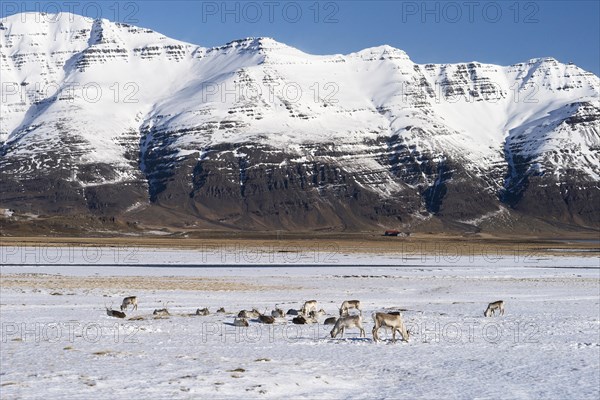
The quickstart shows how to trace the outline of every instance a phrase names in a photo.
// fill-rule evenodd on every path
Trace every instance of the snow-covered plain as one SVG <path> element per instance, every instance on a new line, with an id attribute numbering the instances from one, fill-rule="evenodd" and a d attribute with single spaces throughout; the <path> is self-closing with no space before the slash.
<path id="1" fill-rule="evenodd" d="M 95 248 L 2 248 L 1 289 L 1 354 L 0 391 L 2 399 L 63 398 L 67 399 L 162 398 L 334 398 L 597 399 L 600 395 L 600 270 L 598 257 L 563 257 L 462 255 L 454 258 L 402 254 L 376 255 L 317 252 L 289 253 L 214 251 Z M 294 326 L 288 317 L 271 326 L 252 321 L 247 329 L 229 326 L 238 310 L 255 308 L 262 310 L 300 308 L 303 301 L 314 298 L 332 316 L 344 299 L 361 299 L 368 338 L 359 338 L 357 330 L 348 331 L 344 339 L 330 339 L 330 327 L 321 324 Z M 389 343 L 389 332 L 381 335 L 387 340 L 377 344 L 371 340 L 372 311 L 400 308 L 412 334 L 409 342 Z M 106 316 L 104 306 L 118 307 L 122 297 L 137 294 L 140 309 L 128 312 L 125 321 Z M 506 301 L 506 316 L 483 318 L 483 311 L 488 302 L 501 299 Z M 166 305 L 172 315 L 164 319 L 154 319 L 151 312 Z M 204 306 L 210 309 L 210 316 L 188 316 Z M 227 314 L 215 313 L 222 306 Z"/>

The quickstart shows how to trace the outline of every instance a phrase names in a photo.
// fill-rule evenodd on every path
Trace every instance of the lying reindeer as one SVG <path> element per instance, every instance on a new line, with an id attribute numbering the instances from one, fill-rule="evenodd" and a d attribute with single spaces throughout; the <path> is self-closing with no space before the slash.
<path id="1" fill-rule="evenodd" d="M 362 312 L 360 306 L 360 301 L 358 300 L 348 300 L 343 302 L 339 310 L 340 316 L 349 315 L 349 311 L 350 309 L 354 309 L 358 310 L 359 314 L 362 315 Z"/>
<path id="2" fill-rule="evenodd" d="M 131 305 L 133 306 L 132 310 L 137 310 L 138 305 L 136 296 L 131 296 L 129 297 L 125 297 L 122 302 L 121 309 L 121 311 L 127 310 L 128 306 Z"/>
<path id="3" fill-rule="evenodd" d="M 490 303 L 484 313 L 485 318 L 486 317 L 490 317 L 494 315 L 495 315 L 495 311 L 498 310 L 499 311 L 499 315 L 504 315 L 504 301 L 500 300 Z"/>
<path id="4" fill-rule="evenodd" d="M 123 312 L 115 310 L 112 309 L 112 303 L 110 308 L 105 305 L 106 309 L 107 315 L 111 317 L 121 318 L 125 318 L 126 316 L 127 315 Z"/>
<path id="5" fill-rule="evenodd" d="M 360 337 L 365 337 L 365 331 L 362 324 L 362 317 L 359 315 L 340 317 L 336 322 L 331 332 L 330 333 L 332 338 L 335 338 L 340 332 L 342 338 L 346 328 L 355 328 L 355 327 L 360 329 Z"/>
<path id="6" fill-rule="evenodd" d="M 238 313 L 238 317 L 241 318 L 258 318 L 260 314 L 260 313 L 257 309 L 253 308 L 252 311 L 244 310 L 243 310 Z"/>
<path id="7" fill-rule="evenodd" d="M 383 313 L 377 312 L 372 315 L 375 323 L 372 332 L 374 342 L 379 340 L 378 334 L 378 330 L 382 327 L 388 327 L 392 329 L 392 341 L 396 343 L 396 330 L 401 334 L 404 341 L 409 341 L 409 334 L 404 324 L 401 313 Z"/>
<path id="8" fill-rule="evenodd" d="M 235 318 L 233 324 L 233 326 L 240 327 L 248 327 L 249 325 L 247 319 L 243 318 Z"/>
<path id="9" fill-rule="evenodd" d="M 275 322 L 275 318 L 272 316 L 261 314 L 260 314 L 258 318 L 261 323 L 268 324 L 272 324 Z"/>
<path id="10" fill-rule="evenodd" d="M 202 309 L 198 308 L 196 311 L 195 315 L 206 316 L 208 316 L 210 313 L 208 308 L 204 308 Z"/>
<path id="11" fill-rule="evenodd" d="M 312 324 L 317 322 L 315 318 L 310 317 L 306 317 L 302 315 L 298 315 L 292 319 L 292 323 L 295 324 L 301 325 L 304 324 Z"/>
<path id="12" fill-rule="evenodd" d="M 274 311 L 273 309 L 271 312 L 271 316 L 275 318 L 282 318 L 284 317 L 284 313 L 282 309 L 276 307 Z"/>
<path id="13" fill-rule="evenodd" d="M 167 308 L 162 308 L 164 309 L 156 309 L 153 311 L 153 315 L 159 317 L 163 317 L 170 316 L 170 314 Z"/>

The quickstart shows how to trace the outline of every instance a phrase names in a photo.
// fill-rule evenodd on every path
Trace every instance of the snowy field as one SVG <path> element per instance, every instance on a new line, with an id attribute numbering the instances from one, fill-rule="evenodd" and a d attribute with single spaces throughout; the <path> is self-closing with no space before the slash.
<path id="1" fill-rule="evenodd" d="M 382 256 L 320 252 L 246 253 L 210 251 L 97 248 L 6 248 L 2 249 L 0 395 L 1 399 L 244 398 L 505 399 L 598 399 L 600 395 L 600 270 L 598 257 L 487 256 L 464 254 L 452 258 L 403 254 Z M 349 330 L 343 339 L 330 337 L 331 326 L 321 324 L 293 325 L 289 316 L 267 326 L 251 320 L 248 329 L 229 326 L 240 309 L 297 309 L 308 299 L 316 299 L 329 316 L 337 315 L 342 300 L 361 299 L 367 337 L 360 339 L 357 330 Z M 372 341 L 372 311 L 401 310 L 411 333 L 409 342 L 390 343 L 388 331 L 379 344 Z M 127 312 L 126 320 L 106 316 L 105 305 L 117 309 L 123 297 L 131 295 L 139 297 L 139 310 Z M 486 303 L 501 299 L 507 304 L 504 317 L 483 318 Z M 172 316 L 155 320 L 152 312 L 166 305 Z M 209 307 L 209 316 L 192 316 L 198 308 Z M 226 314 L 215 313 L 222 306 Z"/>

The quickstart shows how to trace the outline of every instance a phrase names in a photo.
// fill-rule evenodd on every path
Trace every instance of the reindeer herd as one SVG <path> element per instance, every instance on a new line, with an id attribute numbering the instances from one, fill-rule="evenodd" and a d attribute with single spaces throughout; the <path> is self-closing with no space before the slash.
<path id="1" fill-rule="evenodd" d="M 310 300 L 305 302 L 300 310 L 290 309 L 284 314 L 283 310 L 277 307 L 268 315 L 262 313 L 256 309 L 239 311 L 232 325 L 238 327 L 249 327 L 248 319 L 254 319 L 264 324 L 274 324 L 277 318 L 283 318 L 287 315 L 292 317 L 292 323 L 301 324 L 318 323 L 317 318 L 327 314 L 323 309 L 317 310 L 317 300 Z M 333 317 L 326 318 L 323 325 L 334 325 L 330 333 L 331 337 L 336 338 L 339 334 L 342 339 L 345 330 L 356 328 L 360 330 L 360 337 L 366 337 L 363 321 L 360 300 L 348 300 L 343 302 L 339 309 L 339 318 Z M 390 328 L 392 332 L 392 342 L 396 342 L 396 333 L 399 333 L 403 341 L 409 341 L 409 332 L 406 327 L 400 312 L 374 312 L 372 316 L 374 323 L 372 331 L 372 337 L 375 342 L 379 342 L 379 329 L 384 328 Z M 110 307 L 106 307 L 107 316 L 119 318 L 126 318 L 125 311 L 131 306 L 132 311 L 138 308 L 137 296 L 130 296 L 124 298 L 120 307 L 121 311 L 114 310 Z M 497 310 L 499 315 L 504 315 L 504 301 L 500 300 L 488 304 L 488 306 L 484 312 L 485 317 L 494 316 Z M 169 316 L 170 314 L 165 305 L 162 309 L 154 310 L 153 316 Z M 195 314 L 189 315 L 209 315 L 209 308 L 197 309 Z M 220 308 L 216 313 L 225 313 L 224 308 Z M 357 310 L 355 314 L 351 315 L 349 310 Z"/>

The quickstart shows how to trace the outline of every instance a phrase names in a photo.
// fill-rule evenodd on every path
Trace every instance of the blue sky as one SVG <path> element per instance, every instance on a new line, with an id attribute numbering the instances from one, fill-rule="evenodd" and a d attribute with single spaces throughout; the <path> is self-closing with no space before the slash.
<path id="1" fill-rule="evenodd" d="M 150 28 L 171 37 L 209 47 L 223 44 L 231 40 L 251 36 L 267 36 L 314 54 L 348 53 L 368 47 L 386 44 L 402 49 L 417 63 L 476 61 L 506 65 L 537 57 L 550 56 L 565 62 L 572 62 L 600 76 L 600 1 L 412 1 L 288 1 L 274 0 L 242 1 L 110 1 L 48 1 L 42 2 L 2 1 L 0 12 L 2 16 L 21 11 L 72 11 L 92 18 L 99 16 Z"/>

